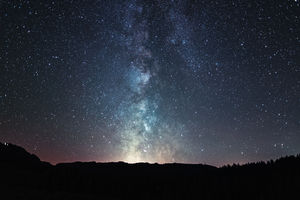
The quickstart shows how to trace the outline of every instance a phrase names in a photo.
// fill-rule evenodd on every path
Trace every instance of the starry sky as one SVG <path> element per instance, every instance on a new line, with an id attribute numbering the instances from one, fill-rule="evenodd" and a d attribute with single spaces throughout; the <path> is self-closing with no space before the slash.
<path id="1" fill-rule="evenodd" d="M 260 1 L 196 1 L 187 1 L 97 0 L 81 1 L 65 0 L 59 1 L 1 0 L 0 8 L 0 141 L 19 145 L 50 163 L 80 161 L 110 162 L 114 161 L 164 163 L 168 162 L 203 163 L 219 166 L 224 164 L 249 162 L 272 159 L 282 156 L 300 153 L 300 2 L 296 0 Z"/>

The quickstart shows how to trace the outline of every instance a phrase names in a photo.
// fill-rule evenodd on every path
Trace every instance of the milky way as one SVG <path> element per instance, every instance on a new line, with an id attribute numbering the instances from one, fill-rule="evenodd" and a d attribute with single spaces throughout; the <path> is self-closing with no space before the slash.
<path id="1" fill-rule="evenodd" d="M 124 4 L 126 12 L 123 17 L 122 26 L 122 32 L 124 37 L 121 39 L 124 46 L 122 54 L 126 53 L 126 57 L 128 57 L 129 64 L 125 66 L 126 70 L 124 75 L 125 83 L 125 87 L 128 87 L 128 91 L 123 97 L 116 114 L 116 118 L 119 122 L 117 133 L 117 140 L 120 139 L 120 146 L 119 159 L 129 162 L 173 162 L 184 158 L 175 156 L 176 151 L 185 151 L 179 144 L 178 134 L 182 134 L 182 129 L 176 129 L 172 122 L 165 123 L 165 119 L 159 118 L 160 99 L 161 98 L 158 84 L 160 81 L 157 75 L 160 71 L 160 67 L 155 56 L 147 46 L 149 42 L 149 16 L 143 13 L 143 7 L 138 5 L 136 1 L 132 1 Z"/>
<path id="2" fill-rule="evenodd" d="M 163 163 L 168 162 L 201 163 L 220 165 L 236 162 L 242 163 L 269 159 L 300 152 L 300 56 L 299 2 L 294 0 L 276 1 L 144 1 L 140 0 L 122 1 L 0 1 L 0 142 L 11 142 L 22 146 L 42 159 L 53 163 L 80 160 L 106 162 L 114 161 Z"/>

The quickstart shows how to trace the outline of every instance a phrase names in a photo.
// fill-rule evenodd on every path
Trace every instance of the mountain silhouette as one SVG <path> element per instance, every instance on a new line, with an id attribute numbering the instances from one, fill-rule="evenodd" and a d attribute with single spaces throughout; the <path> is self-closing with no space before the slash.
<path id="1" fill-rule="evenodd" d="M 50 164 L 45 162 L 41 162 L 39 158 L 36 155 L 28 153 L 26 150 L 21 147 L 8 143 L 0 143 L 0 162 L 3 166 L 5 164 L 10 166 L 11 167 L 33 167 L 46 166 L 50 166 Z"/>
<path id="2" fill-rule="evenodd" d="M 4 199 L 132 199 L 136 198 L 143 199 L 252 199 L 291 199 L 294 195 L 298 196 L 300 175 L 300 156 L 288 156 L 274 161 L 251 163 L 240 166 L 238 165 L 226 166 L 219 168 L 207 165 L 195 164 L 154 164 L 144 163 L 130 164 L 122 162 L 112 163 L 81 162 L 67 163 L 52 165 L 46 162 L 42 162 L 37 156 L 29 153 L 24 149 L 18 146 L 12 144 L 0 143 L 0 180 L 1 196 Z"/>

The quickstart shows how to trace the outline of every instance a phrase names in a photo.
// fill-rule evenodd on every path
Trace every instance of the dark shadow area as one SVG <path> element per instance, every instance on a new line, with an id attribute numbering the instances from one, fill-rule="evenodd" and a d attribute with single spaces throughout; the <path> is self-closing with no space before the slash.
<path id="1" fill-rule="evenodd" d="M 292 199 L 293 196 L 297 197 L 300 190 L 300 156 L 292 156 L 281 158 L 275 161 L 253 163 L 240 166 L 236 165 L 219 168 L 207 165 L 175 164 L 151 164 L 145 163 L 129 164 L 121 162 L 115 163 L 99 163 L 93 162 L 83 163 L 79 162 L 73 163 L 58 164 L 54 166 L 48 163 L 40 161 L 38 157 L 27 152 L 23 148 L 10 144 L 4 144 L 0 143 L 0 177 L 1 199 L 120 199 L 131 199 L 135 198 L 142 199 L 231 199 Z"/>

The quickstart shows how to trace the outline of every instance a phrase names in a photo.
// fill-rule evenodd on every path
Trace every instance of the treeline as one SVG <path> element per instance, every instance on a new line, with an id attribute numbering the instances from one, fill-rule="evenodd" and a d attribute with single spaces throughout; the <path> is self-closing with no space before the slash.
<path id="1" fill-rule="evenodd" d="M 164 164 L 165 165 L 143 163 L 135 164 L 129 164 L 121 162 L 117 163 L 97 163 L 93 162 L 85 163 L 74 163 L 60 164 L 53 166 L 48 163 L 42 162 L 35 156 L 28 153 L 23 149 L 17 146 L 0 144 L 1 195 L 7 199 L 130 199 L 134 198 L 145 199 L 243 199 L 291 199 L 294 195 L 299 196 L 300 182 L 300 156 L 288 156 L 274 161 L 251 163 L 241 166 L 235 165 L 218 168 L 206 165 Z"/>

